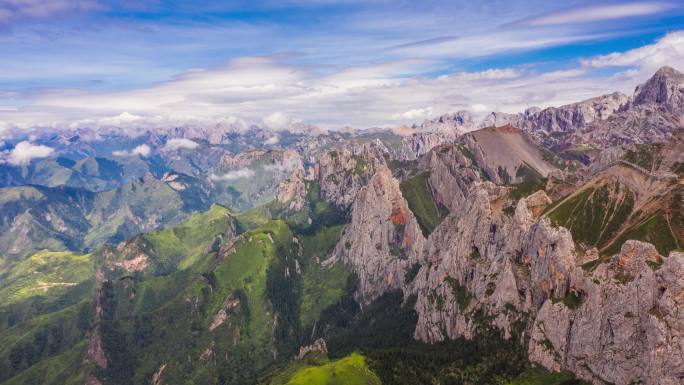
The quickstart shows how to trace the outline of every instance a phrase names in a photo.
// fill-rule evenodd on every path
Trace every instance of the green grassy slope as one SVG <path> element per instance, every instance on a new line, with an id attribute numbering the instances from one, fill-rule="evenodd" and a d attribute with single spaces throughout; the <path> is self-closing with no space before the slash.
<path id="1" fill-rule="evenodd" d="M 589 187 L 570 197 L 553 208 L 546 214 L 555 225 L 567 227 L 572 233 L 574 240 L 590 246 L 596 246 L 600 248 L 606 245 L 624 224 L 632 213 L 634 206 L 634 194 L 624 186 L 616 182 L 611 184 L 608 183 L 593 187 Z"/>
<path id="2" fill-rule="evenodd" d="M 68 289 L 90 279 L 94 276 L 94 264 L 90 255 L 81 255 L 70 252 L 57 252 L 41 251 L 9 268 L 1 270 L 2 276 L 0 283 L 0 305 L 5 305 L 17 302 L 30 297 L 41 296 L 57 297 L 66 293 Z"/>
<path id="3" fill-rule="evenodd" d="M 324 227 L 314 234 L 301 236 L 303 251 L 303 258 L 301 318 L 301 325 L 306 327 L 312 324 L 323 309 L 337 302 L 344 294 L 347 280 L 351 273 L 349 268 L 341 264 L 337 264 L 327 267 L 321 266 L 316 260 L 324 260 L 334 248 L 341 237 L 342 225 Z"/>
<path id="4" fill-rule="evenodd" d="M 109 283 L 106 287 L 108 306 L 103 306 L 103 320 L 99 328 L 105 350 L 121 360 L 119 364 L 100 372 L 101 378 L 126 383 L 144 383 L 150 374 L 162 365 L 168 364 L 163 380 L 172 383 L 209 383 L 222 376 L 227 383 L 244 383 L 273 361 L 272 340 L 287 339 L 287 332 L 274 325 L 274 311 L 280 304 L 273 286 L 281 279 L 287 281 L 282 267 L 285 257 L 293 253 L 292 240 L 293 236 L 283 221 L 273 221 L 257 229 L 246 232 L 236 246 L 234 253 L 219 260 L 214 252 L 203 254 L 190 268 L 177 271 L 165 276 L 146 276 Z M 287 328 L 287 320 L 281 318 L 277 324 Z M 195 270 L 198 265 L 208 269 L 201 273 Z M 273 331 L 283 331 L 284 336 L 274 336 Z M 218 321 L 222 312 L 226 316 L 222 321 Z M 132 382 L 124 381 L 129 376 Z"/>
<path id="5" fill-rule="evenodd" d="M 0 271 L 3 277 L 0 281 L 0 382 L 20 374 L 12 383 L 68 383 L 77 356 L 80 364 L 83 354 L 83 346 L 92 318 L 93 308 L 90 299 L 93 291 L 95 269 L 91 255 L 80 255 L 69 252 L 51 252 L 43 251 L 20 262 L 6 266 Z"/>
<path id="6" fill-rule="evenodd" d="M 658 197 L 635 210 L 634 194 L 623 185 L 617 182 L 610 182 L 583 189 L 566 199 L 556 203 L 546 214 L 555 225 L 567 227 L 571 232 L 574 240 L 588 246 L 597 246 L 603 255 L 608 256 L 617 253 L 626 240 L 637 240 L 652 243 L 661 255 L 668 255 L 670 251 L 682 249 L 681 239 L 684 232 L 684 211 L 681 199 L 684 189 L 676 187 L 666 194 Z"/>
<path id="7" fill-rule="evenodd" d="M 653 215 L 639 223 L 627 229 L 622 233 L 609 245 L 604 249 L 603 254 L 610 255 L 617 253 L 624 242 L 631 239 L 639 240 L 651 243 L 654 245 L 660 254 L 667 256 L 670 251 L 677 250 L 683 246 L 678 243 L 676 236 L 673 233 L 663 212 L 659 211 Z"/>
<path id="8" fill-rule="evenodd" d="M 291 365 L 280 373 L 264 383 L 266 385 L 381 385 L 379 378 L 367 366 L 365 357 L 357 353 L 353 353 L 343 358 L 332 361 L 325 359 L 319 359 L 318 362 L 296 362 Z"/>
<path id="9" fill-rule="evenodd" d="M 414 213 L 424 235 L 428 236 L 446 215 L 446 209 L 438 207 L 431 194 L 428 184 L 429 173 L 425 172 L 404 181 L 400 186 L 403 196 L 407 201 L 410 209 Z"/>

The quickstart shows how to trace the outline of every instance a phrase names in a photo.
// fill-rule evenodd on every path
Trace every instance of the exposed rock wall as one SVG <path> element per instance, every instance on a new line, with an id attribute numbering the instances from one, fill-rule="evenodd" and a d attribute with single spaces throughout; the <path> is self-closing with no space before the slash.
<path id="1" fill-rule="evenodd" d="M 398 182 L 386 166 L 381 165 L 365 187 L 360 190 L 352 209 L 351 223 L 347 227 L 329 263 L 340 260 L 352 266 L 359 278 L 359 289 L 356 297 L 362 305 L 367 304 L 387 290 L 403 287 L 406 271 L 414 263 L 420 259 L 425 240 L 416 220 L 401 193 Z"/>
<path id="2" fill-rule="evenodd" d="M 359 191 L 374 173 L 377 167 L 382 166 L 386 167 L 383 155 L 387 150 L 380 142 L 371 142 L 354 148 L 327 152 L 320 157 L 316 166 L 316 179 L 320 186 L 321 198 L 332 202 L 339 208 L 345 210 L 350 207 Z"/>
<path id="3" fill-rule="evenodd" d="M 416 309 L 419 315 L 415 338 L 428 342 L 472 336 L 482 322 L 497 326 L 506 336 L 517 338 L 528 348 L 531 360 L 551 369 L 568 369 L 597 384 L 610 383 L 625 385 L 638 381 L 644 384 L 680 384 L 684 379 L 684 253 L 673 252 L 667 257 L 659 256 L 652 245 L 636 241 L 628 241 L 617 256 L 581 266 L 598 256 L 594 249 L 580 256 L 568 230 L 552 226 L 546 217 L 538 217 L 550 200 L 541 192 L 520 200 L 512 217 L 502 212 L 500 203 L 506 198 L 507 188 L 481 181 L 464 156 L 446 151 L 438 156 L 434 151 L 420 162 L 422 166 L 431 171 L 430 183 L 437 199 L 452 211 L 426 240 L 422 234 L 399 189 L 399 185 L 386 168 L 378 168 L 366 187 L 360 188 L 352 207 L 352 219 L 335 251 L 335 259 L 349 264 L 358 274 L 360 281 L 357 297 L 362 304 L 367 304 L 388 289 L 398 288 L 417 295 Z M 405 280 L 406 270 L 416 263 L 421 265 L 413 281 Z M 402 246 L 405 255 L 397 255 L 394 245 Z M 403 224 L 402 232 L 398 231 L 397 223 Z"/>

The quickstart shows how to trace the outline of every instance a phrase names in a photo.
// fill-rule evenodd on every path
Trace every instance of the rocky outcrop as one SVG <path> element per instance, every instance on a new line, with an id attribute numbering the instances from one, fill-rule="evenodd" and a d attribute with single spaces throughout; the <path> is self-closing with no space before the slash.
<path id="1" fill-rule="evenodd" d="M 646 82 L 636 88 L 633 99 L 632 105 L 636 106 L 647 105 L 655 105 L 667 112 L 679 114 L 684 113 L 684 74 L 671 67 L 666 67 L 661 68 Z"/>
<path id="2" fill-rule="evenodd" d="M 305 203 L 306 193 L 305 172 L 302 160 L 297 152 L 288 150 L 283 153 L 283 175 L 279 177 L 279 181 L 276 190 L 276 200 L 283 204 L 287 204 L 289 209 L 295 211 L 302 209 Z"/>
<path id="3" fill-rule="evenodd" d="M 684 74 L 670 67 L 662 67 L 647 82 L 638 86 L 631 97 L 617 92 L 558 107 L 551 107 L 543 109 L 529 108 L 522 113 L 514 114 L 492 112 L 480 123 L 479 127 L 498 127 L 511 125 L 527 132 L 539 142 L 549 147 L 556 146 L 566 147 L 575 144 L 591 144 L 602 149 L 619 144 L 634 143 L 651 143 L 668 139 L 674 130 L 682 126 L 684 110 Z"/>
<path id="4" fill-rule="evenodd" d="M 664 67 L 659 70 L 645 83 L 637 87 L 632 97 L 628 99 L 614 97 L 613 103 L 604 104 L 598 119 L 577 126 L 570 136 L 564 138 L 562 142 L 568 144 L 582 143 L 587 144 L 592 144 L 600 148 L 604 148 L 620 144 L 661 142 L 669 139 L 674 131 L 683 126 L 684 102 L 684 74 L 670 67 Z M 520 127 L 536 132 L 539 138 L 538 127 L 528 125 Z M 620 103 L 617 109 L 613 108 Z M 542 140 L 548 141 L 549 137 Z"/>
<path id="5" fill-rule="evenodd" d="M 459 111 L 452 114 L 445 114 L 434 119 L 426 120 L 419 125 L 414 125 L 411 129 L 411 133 L 403 138 L 401 149 L 397 157 L 402 160 L 414 160 L 419 158 L 434 148 L 447 143 L 452 142 L 465 133 L 471 131 L 476 128 L 472 115 L 466 111 Z"/>
<path id="6" fill-rule="evenodd" d="M 162 385 L 162 376 L 168 364 L 164 363 L 157 369 L 152 376 L 150 383 L 152 385 Z"/>
<path id="7" fill-rule="evenodd" d="M 424 122 L 417 126 L 413 126 L 413 129 L 422 132 L 438 132 L 454 138 L 466 132 L 473 130 L 476 126 L 473 118 L 469 111 L 457 111 L 459 112 L 448 114 L 444 114 L 434 119 L 425 120 Z"/>
<path id="8" fill-rule="evenodd" d="M 347 227 L 331 258 L 327 263 L 341 261 L 353 267 L 359 278 L 359 288 L 356 299 L 363 305 L 367 304 L 387 290 L 403 287 L 405 274 L 408 268 L 420 259 L 425 240 L 416 220 L 401 193 L 398 182 L 386 166 L 380 165 L 365 187 L 360 190 L 353 204 L 351 222 Z"/>
<path id="9" fill-rule="evenodd" d="M 555 108 L 548 108 L 526 116 L 524 127 L 530 131 L 561 132 L 573 131 L 581 127 L 583 127 L 593 122 L 606 119 L 616 112 L 629 101 L 629 97 L 619 92 L 593 98 L 580 102 L 570 104 Z"/>
<path id="10" fill-rule="evenodd" d="M 595 383 L 608 382 L 620 385 L 636 383 L 653 384 L 681 384 L 684 379 L 684 347 L 681 343 L 684 321 L 682 317 L 684 293 L 684 253 L 672 253 L 664 262 L 652 245 L 636 241 L 628 241 L 623 246 L 618 256 L 608 263 L 599 265 L 593 272 L 578 274 L 573 285 L 582 302 L 577 306 L 570 306 L 566 300 L 546 301 L 538 311 L 531 333 L 529 347 L 531 360 L 553 369 L 568 369 Z"/>
<path id="11" fill-rule="evenodd" d="M 531 116 L 532 114 L 527 112 L 530 111 L 538 112 L 540 110 L 537 109 L 533 110 L 526 110 L 524 114 L 514 114 L 499 112 L 492 112 L 487 115 L 480 124 L 480 128 L 493 127 L 500 127 L 510 125 L 517 127 L 519 127 L 521 122 L 527 117 Z"/>
<path id="12" fill-rule="evenodd" d="M 316 180 L 320 187 L 321 198 L 333 203 L 340 209 L 347 210 L 352 204 L 357 194 L 378 167 L 385 166 L 384 154 L 385 146 L 374 141 L 355 148 L 331 151 L 324 154 L 320 157 L 316 166 Z"/>
<path id="13" fill-rule="evenodd" d="M 445 145 L 429 153 L 420 160 L 419 165 L 419 170 L 430 170 L 429 182 L 432 187 L 434 198 L 436 202 L 445 206 L 450 211 L 455 211 L 459 209 L 461 204 L 465 201 L 465 197 L 472 183 L 480 180 L 480 172 L 472 157 L 462 146 L 456 145 Z"/>
<path id="14" fill-rule="evenodd" d="M 254 150 L 240 153 L 236 155 L 224 154 L 220 159 L 215 169 L 224 170 L 229 170 L 238 169 L 246 167 L 250 165 L 256 160 L 268 152 L 264 150 Z"/>
<path id="15" fill-rule="evenodd" d="M 240 305 L 240 299 L 236 298 L 236 297 L 232 295 L 227 297 L 221 306 L 208 328 L 209 331 L 211 332 L 220 326 L 229 318 L 232 311 Z"/>
<path id="16" fill-rule="evenodd" d="M 574 131 L 596 121 L 605 120 L 629 102 L 629 96 L 616 92 L 611 94 L 605 95 L 566 105 L 541 109 L 533 107 L 528 109 L 523 113 L 515 114 L 509 114 L 498 112 L 493 112 L 486 117 L 480 125 L 482 127 L 498 127 L 511 125 L 529 132 L 538 137 L 545 137 L 551 133 L 557 132 L 565 133 Z"/>
<path id="17" fill-rule="evenodd" d="M 419 158 L 423 155 L 429 153 L 433 148 L 453 141 L 454 138 L 439 132 L 418 132 L 402 138 L 402 145 L 401 150 L 397 157 L 399 160 L 414 160 Z"/>
<path id="18" fill-rule="evenodd" d="M 508 338 L 515 338 L 528 349 L 531 360 L 553 370 L 567 369 L 596 384 L 610 383 L 627 385 L 636 381 L 648 385 L 681 383 L 684 378 L 684 324 L 684 253 L 673 252 L 667 257 L 660 256 L 652 245 L 636 241 L 627 241 L 618 255 L 600 258 L 596 250 L 578 251 L 568 229 L 554 227 L 541 213 L 551 201 L 543 191 L 519 200 L 512 215 L 502 212 L 510 189 L 483 180 L 470 158 L 456 145 L 447 145 L 435 149 L 421 159 L 419 168 L 431 172 L 429 181 L 435 200 L 449 208 L 450 213 L 427 238 L 422 235 L 396 181 L 387 168 L 379 167 L 366 186 L 360 189 L 352 206 L 352 219 L 329 262 L 344 261 L 360 276 L 356 296 L 361 304 L 367 304 L 386 290 L 401 288 L 407 294 L 415 294 L 418 317 L 415 338 L 431 343 L 461 337 L 472 338 L 483 325 L 495 326 Z M 416 266 L 417 274 L 408 275 Z"/>
<path id="19" fill-rule="evenodd" d="M 297 360 L 301 360 L 305 358 L 309 353 L 318 353 L 326 355 L 328 353 L 326 344 L 324 339 L 320 338 L 316 340 L 310 345 L 300 347 L 298 354 L 296 357 Z"/>

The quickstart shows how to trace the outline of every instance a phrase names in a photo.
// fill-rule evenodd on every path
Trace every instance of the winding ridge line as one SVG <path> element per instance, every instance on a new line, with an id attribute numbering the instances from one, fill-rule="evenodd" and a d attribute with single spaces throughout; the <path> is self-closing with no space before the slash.
<path id="1" fill-rule="evenodd" d="M 596 169 L 592 169 L 590 176 L 594 176 L 616 165 L 620 164 L 628 166 L 635 169 L 648 176 L 655 179 L 663 181 L 664 180 L 676 179 L 679 177 L 675 174 L 670 172 L 660 171 L 654 172 L 647 170 L 640 166 L 631 162 L 621 159 L 612 161 Z"/>

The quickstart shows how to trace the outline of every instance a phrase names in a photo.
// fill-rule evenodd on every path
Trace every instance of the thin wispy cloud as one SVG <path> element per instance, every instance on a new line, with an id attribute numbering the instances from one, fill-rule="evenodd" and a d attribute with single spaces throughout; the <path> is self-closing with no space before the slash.
<path id="1" fill-rule="evenodd" d="M 676 8 L 672 3 L 658 2 L 634 2 L 632 3 L 622 3 L 603 5 L 593 5 L 567 9 L 553 12 L 526 20 L 522 23 L 529 25 L 536 26 L 554 26 L 566 24 L 571 24 L 595 22 L 600 21 L 621 19 L 633 17 L 657 14 Z"/>
<path id="2" fill-rule="evenodd" d="M 69 13 L 95 11 L 105 9 L 104 5 L 95 0 L 51 0 L 47 1 L 43 0 L 0 0 L 0 26 L 7 25 L 24 20 L 49 18 Z"/>

